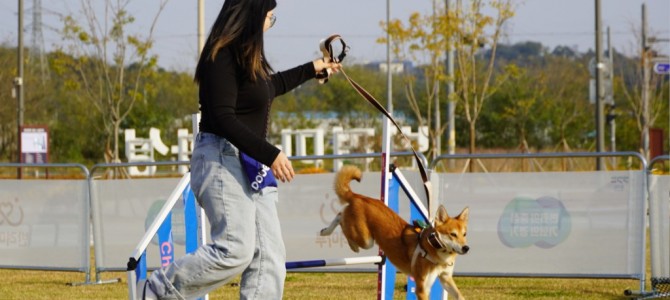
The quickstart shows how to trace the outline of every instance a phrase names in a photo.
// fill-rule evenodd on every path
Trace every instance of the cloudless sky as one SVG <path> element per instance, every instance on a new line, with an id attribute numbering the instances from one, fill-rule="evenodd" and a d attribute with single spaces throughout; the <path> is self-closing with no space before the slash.
<path id="1" fill-rule="evenodd" d="M 387 0 L 278 0 L 277 23 L 266 35 L 266 55 L 275 68 L 280 70 L 309 61 L 318 55 L 318 42 L 332 33 L 340 33 L 351 47 L 350 55 L 346 60 L 359 62 L 385 60 L 386 56 L 385 45 L 375 43 L 376 39 L 384 35 L 379 23 L 386 19 Z M 514 0 L 516 14 L 506 26 L 506 36 L 503 41 L 509 43 L 531 40 L 540 42 L 551 50 L 558 45 L 574 47 L 581 52 L 595 48 L 594 28 L 595 0 Z M 195 66 L 197 55 L 197 0 L 170 0 L 159 20 L 156 30 L 154 52 L 159 55 L 159 64 L 165 68 L 191 72 Z M 670 39 L 670 0 L 601 0 L 603 29 L 611 26 L 613 46 L 619 51 L 626 53 L 634 53 L 637 47 L 635 34 L 639 35 L 642 3 L 646 3 L 650 33 L 660 38 Z M 54 30 L 62 27 L 57 14 L 78 14 L 81 0 L 47 0 L 42 2 L 44 44 L 48 51 L 61 40 Z M 0 0 L 0 42 L 9 45 L 16 45 L 18 0 Z M 158 7 L 157 0 L 132 0 L 128 9 L 137 19 L 130 29 L 142 33 L 148 32 L 149 24 Z M 391 0 L 391 17 L 406 20 L 411 12 L 429 13 L 432 9 L 432 0 Z M 224 0 L 205 0 L 206 12 L 205 25 L 207 34 Z M 33 0 L 24 0 L 25 11 L 25 42 L 28 47 L 32 42 L 32 15 Z M 670 42 L 661 42 L 656 46 L 664 53 L 670 53 Z"/>

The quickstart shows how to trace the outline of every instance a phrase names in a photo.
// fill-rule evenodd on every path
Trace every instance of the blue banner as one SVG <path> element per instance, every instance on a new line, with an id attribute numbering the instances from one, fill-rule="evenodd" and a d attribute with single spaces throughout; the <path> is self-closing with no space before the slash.
<path id="1" fill-rule="evenodd" d="M 197 211 L 198 206 L 196 203 L 194 195 L 190 187 L 189 183 L 184 190 L 182 196 L 184 207 L 184 215 L 185 237 L 185 249 L 186 253 L 191 253 L 197 250 L 199 246 L 198 243 L 198 225 L 199 221 L 197 218 Z"/>
<path id="2" fill-rule="evenodd" d="M 170 212 L 165 219 L 159 228 L 157 232 L 158 237 L 159 241 L 159 250 L 161 261 L 161 267 L 167 266 L 174 261 L 174 246 L 172 232 L 172 212 Z"/>
<path id="3" fill-rule="evenodd" d="M 136 283 L 140 281 L 141 280 L 145 280 L 147 276 L 146 252 L 147 251 L 144 251 L 140 257 L 139 260 L 138 264 L 135 269 L 136 279 Z"/>
<path id="4" fill-rule="evenodd" d="M 386 264 L 385 273 L 386 278 L 385 293 L 386 299 L 393 299 L 397 269 L 388 259 L 385 263 Z M 388 207 L 392 210 L 397 213 L 399 212 L 399 183 L 395 177 L 391 176 L 389 181 L 388 194 Z"/>

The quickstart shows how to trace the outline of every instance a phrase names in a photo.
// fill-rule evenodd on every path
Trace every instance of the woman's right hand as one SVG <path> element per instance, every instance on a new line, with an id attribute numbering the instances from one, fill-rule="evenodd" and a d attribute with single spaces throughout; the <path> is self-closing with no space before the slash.
<path id="1" fill-rule="evenodd" d="M 340 63 L 330 62 L 330 59 L 319 58 L 314 60 L 313 61 L 314 68 L 317 74 L 319 73 L 325 69 L 329 69 L 334 73 L 338 73 L 342 66 Z"/>
<path id="2" fill-rule="evenodd" d="M 272 164 L 271 169 L 273 173 L 276 178 L 283 182 L 290 182 L 293 178 L 295 174 L 291 162 L 284 153 L 285 152 L 281 151 Z"/>

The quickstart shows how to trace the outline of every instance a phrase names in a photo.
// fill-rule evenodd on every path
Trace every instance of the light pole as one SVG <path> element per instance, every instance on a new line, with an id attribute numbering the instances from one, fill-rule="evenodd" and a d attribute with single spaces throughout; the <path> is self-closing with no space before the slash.
<path id="1" fill-rule="evenodd" d="M 198 36 L 198 54 L 200 54 L 204 46 L 205 40 L 205 29 L 204 31 L 205 23 L 204 25 L 205 20 L 204 15 L 205 7 L 204 0 L 198 0 L 198 22 L 197 26 Z"/>
<path id="2" fill-rule="evenodd" d="M 383 118 L 382 137 L 381 173 L 381 199 L 385 205 L 388 205 L 388 198 L 390 179 L 390 170 L 389 166 L 390 162 L 390 154 L 392 150 L 392 145 L 390 135 L 390 129 L 391 123 L 388 118 Z M 390 0 L 386 0 L 386 48 L 387 80 L 387 110 L 392 117 L 393 114 L 392 91 L 391 56 L 390 28 L 391 8 Z M 387 278 L 387 264 L 380 264 L 377 269 L 378 280 L 377 299 L 382 300 L 387 298 L 387 292 L 385 289 Z M 384 252 L 380 247 L 378 252 L 383 258 Z"/>
<path id="3" fill-rule="evenodd" d="M 595 0 L 595 30 L 596 37 L 595 41 L 596 63 L 596 70 L 595 74 L 596 80 L 596 96 L 595 103 L 596 107 L 595 111 L 596 113 L 595 117 L 596 125 L 596 152 L 604 152 L 604 112 L 603 89 L 603 69 L 605 65 L 603 62 L 602 47 L 601 11 L 601 0 Z M 596 169 L 601 171 L 604 167 L 604 160 L 601 156 L 596 159 Z"/>
<path id="4" fill-rule="evenodd" d="M 23 39 L 23 0 L 18 0 L 18 35 L 17 58 L 17 66 L 18 72 L 17 77 L 14 78 L 14 91 L 17 98 L 17 157 L 16 162 L 21 163 L 21 147 L 20 143 L 21 131 L 24 121 L 24 90 L 23 85 L 24 71 L 24 67 L 23 63 L 24 59 L 23 50 L 24 46 Z M 21 178 L 21 170 L 20 167 L 17 171 L 17 177 Z"/>
<path id="5" fill-rule="evenodd" d="M 448 77 L 446 90 L 447 106 L 447 116 L 448 120 L 447 137 L 447 154 L 455 154 L 456 135 L 455 128 L 455 110 L 456 102 L 451 99 L 454 92 L 454 53 L 452 40 L 448 36 L 447 43 L 446 68 L 447 76 Z M 448 19 L 452 0 L 445 0 L 445 13 Z M 449 160 L 452 165 L 454 160 Z"/>
<path id="6" fill-rule="evenodd" d="M 646 6 L 643 2 L 641 14 L 642 22 L 641 27 L 642 33 L 641 40 L 642 38 L 641 58 L 643 82 L 642 83 L 642 103 L 641 107 L 642 111 L 641 118 L 642 138 L 643 157 L 648 160 L 650 159 L 649 146 L 649 123 L 648 125 L 649 117 L 649 86 L 650 74 L 648 66 L 648 56 L 647 33 L 646 10 Z"/>
<path id="7" fill-rule="evenodd" d="M 441 140 L 442 138 L 440 133 L 441 121 L 440 111 L 441 109 L 440 105 L 439 88 L 439 81 L 434 83 L 434 91 L 433 93 L 435 98 L 434 111 L 435 116 L 434 119 L 434 129 L 435 135 L 434 133 L 435 141 L 435 152 L 433 153 L 433 157 L 439 156 L 441 152 Z M 433 31 L 436 32 L 436 25 L 438 16 L 437 15 L 436 0 L 433 0 Z"/>

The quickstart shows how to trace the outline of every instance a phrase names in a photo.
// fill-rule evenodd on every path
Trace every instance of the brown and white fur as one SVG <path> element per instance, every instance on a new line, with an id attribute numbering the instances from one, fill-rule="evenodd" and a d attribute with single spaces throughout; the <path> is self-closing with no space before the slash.
<path id="1" fill-rule="evenodd" d="M 457 254 L 466 254 L 469 249 L 466 239 L 467 226 L 469 211 L 467 207 L 455 218 L 449 217 L 444 206 L 440 205 L 433 226 L 428 227 L 419 234 L 418 230 L 404 220 L 380 201 L 351 191 L 349 183 L 353 179 L 360 181 L 362 175 L 361 170 L 354 166 L 344 166 L 335 179 L 335 190 L 342 204 L 347 204 L 344 208 L 335 218 L 328 227 L 321 230 L 321 236 L 330 235 L 339 224 L 353 252 L 358 252 L 360 248 L 369 249 L 374 246 L 375 240 L 383 251 L 385 256 L 402 272 L 413 277 L 416 283 L 416 297 L 421 300 L 428 299 L 431 286 L 436 278 L 439 278 L 442 285 L 451 297 L 458 299 L 465 299 L 457 287 L 452 277 Z M 429 242 L 429 237 L 434 231 L 433 239 Z"/>

